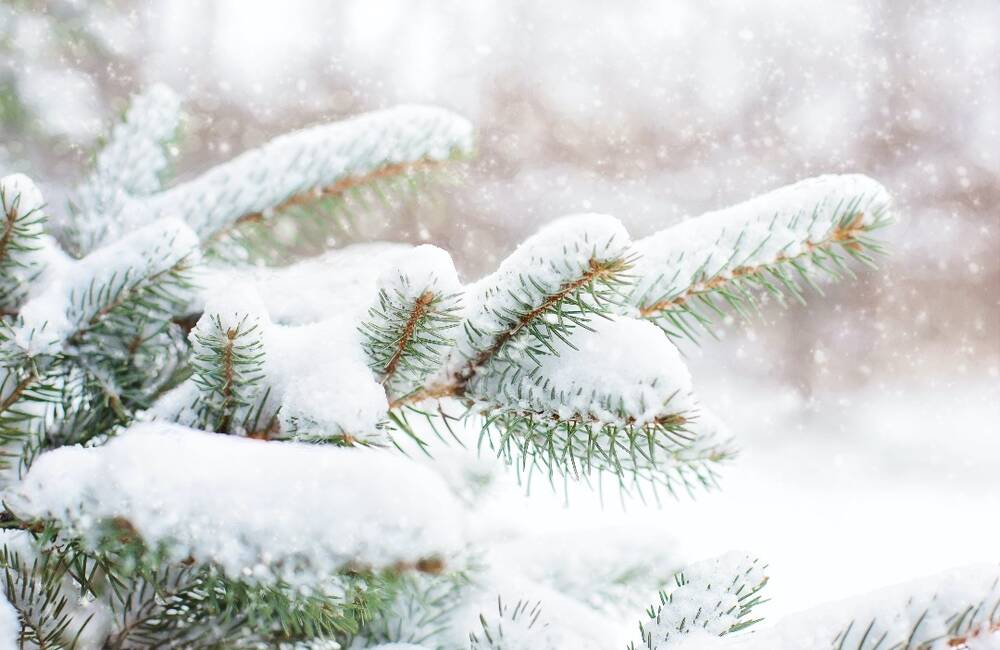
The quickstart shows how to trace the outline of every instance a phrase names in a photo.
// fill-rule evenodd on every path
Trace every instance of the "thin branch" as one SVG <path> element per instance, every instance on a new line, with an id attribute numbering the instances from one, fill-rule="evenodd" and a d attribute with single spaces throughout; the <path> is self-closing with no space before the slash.
<path id="1" fill-rule="evenodd" d="M 793 261 L 810 255 L 820 249 L 825 249 L 838 244 L 855 251 L 861 250 L 861 245 L 857 240 L 858 235 L 866 230 L 863 224 L 864 214 L 858 211 L 847 225 L 837 225 L 827 238 L 816 242 L 807 239 L 803 244 L 803 250 L 798 255 L 792 256 L 780 255 L 773 260 L 754 266 L 742 266 L 735 269 L 727 276 L 718 275 L 708 280 L 693 285 L 677 296 L 639 307 L 639 315 L 644 318 L 654 317 L 658 314 L 679 307 L 701 296 L 712 293 L 735 279 L 762 273 L 770 266 Z"/>
<path id="2" fill-rule="evenodd" d="M 217 429 L 224 432 L 228 430 L 230 424 L 231 414 L 230 407 L 232 402 L 232 398 L 234 379 L 234 369 L 233 354 L 234 342 L 238 332 L 238 328 L 229 328 L 226 332 L 226 338 L 222 352 L 223 380 L 221 388 L 221 392 L 223 400 L 221 407 L 222 416 Z"/>

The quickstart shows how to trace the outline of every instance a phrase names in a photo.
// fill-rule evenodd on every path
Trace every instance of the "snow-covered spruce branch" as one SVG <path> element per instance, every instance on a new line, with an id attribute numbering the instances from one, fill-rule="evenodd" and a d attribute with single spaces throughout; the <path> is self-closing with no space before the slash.
<path id="1" fill-rule="evenodd" d="M 67 447 L 42 455 L 5 501 L 20 521 L 58 521 L 66 533 L 99 547 L 109 523 L 120 522 L 163 562 L 214 565 L 229 577 L 316 587 L 340 570 L 396 569 L 439 570 L 443 560 L 463 547 L 458 505 L 440 479 L 427 469 L 387 451 L 326 447 L 290 442 L 266 442 L 231 436 L 220 436 L 175 425 L 149 423 L 135 425 L 106 444 L 95 448 Z"/>
<path id="2" fill-rule="evenodd" d="M 739 636 L 662 646 L 674 650 L 748 650 L 990 650 L 1000 646 L 1000 566 L 981 565 L 949 571 L 936 576 L 888 588 L 863 596 L 822 606 L 808 612 L 790 616 L 770 627 Z"/>
<path id="3" fill-rule="evenodd" d="M 404 399 L 424 386 L 429 376 L 440 369 L 444 354 L 454 343 L 452 331 L 459 323 L 458 311 L 461 288 L 450 256 L 441 249 L 431 246 L 419 246 L 402 258 L 397 266 L 383 275 L 378 282 L 378 298 L 362 325 L 365 347 L 371 367 L 387 390 L 390 400 Z"/>
<path id="4" fill-rule="evenodd" d="M 83 344 L 123 343 L 120 336 L 123 331 L 135 333 L 143 322 L 158 326 L 170 319 L 189 299 L 187 273 L 197 261 L 198 241 L 193 232 L 180 221 L 165 219 L 136 230 L 113 244 L 102 248 L 79 260 L 68 263 L 63 272 L 23 306 L 14 325 L 15 341 L 28 356 L 53 355 Z"/>
<path id="5" fill-rule="evenodd" d="M 92 637 L 122 648 L 145 647 L 165 638 L 192 644 L 248 640 L 252 648 L 259 638 L 287 641 L 358 633 L 357 620 L 369 620 L 380 599 L 389 598 L 400 575 L 409 572 L 440 573 L 464 543 L 457 505 L 437 475 L 398 456 L 381 451 L 322 448 L 296 443 L 269 443 L 211 434 L 172 425 L 137 425 L 103 446 L 91 449 L 65 448 L 41 456 L 15 491 L 7 493 L 6 525 L 22 528 L 18 540 L 4 539 L 6 547 L 22 542 L 73 571 L 74 591 L 82 593 L 87 610 L 62 612 L 58 606 L 70 587 L 51 587 L 54 578 L 22 571 L 7 586 L 26 594 L 25 610 L 37 611 L 38 625 L 60 639 L 48 647 L 72 647 L 65 632 L 85 629 Z M 22 536 L 29 533 L 38 539 L 30 544 Z M 87 561 L 98 570 L 78 566 Z"/>
<path id="6" fill-rule="evenodd" d="M 713 317 L 730 308 L 746 318 L 748 310 L 755 307 L 758 295 L 763 292 L 779 297 L 787 295 L 802 299 L 802 282 L 822 293 L 816 278 L 824 276 L 835 278 L 853 273 L 846 263 L 851 258 L 870 266 L 882 248 L 871 234 L 891 222 L 889 195 L 880 184 L 860 174 L 811 178 L 728 208 L 697 217 L 635 242 L 640 255 L 635 272 L 639 278 L 630 299 L 642 317 L 653 321 L 671 336 L 695 338 L 700 328 L 707 328 Z"/>
<path id="7" fill-rule="evenodd" d="M 107 532 L 113 533 L 98 550 L 82 548 L 78 541 L 63 539 L 57 527 L 33 522 L 25 529 L 0 530 L 0 564 L 7 598 L 0 601 L 13 609 L 13 621 L 0 620 L 0 639 L 6 647 L 47 648 L 146 648 L 160 646 L 165 638 L 177 647 L 281 647 L 285 643 L 356 634 L 359 621 L 370 619 L 395 592 L 396 573 L 358 573 L 330 576 L 321 589 L 312 590 L 280 583 L 264 583 L 253 577 L 228 578 L 216 567 L 184 563 L 178 566 L 163 566 L 151 561 L 124 521 L 112 523 Z M 7 518 L 4 522 L 8 527 L 25 523 Z"/>
<path id="8" fill-rule="evenodd" d="M 181 341 L 171 319 L 190 298 L 189 270 L 197 260 L 197 238 L 184 224 L 166 219 L 136 231 L 117 242 L 76 261 L 53 257 L 54 269 L 50 276 L 39 280 L 15 317 L 11 315 L 0 333 L 4 357 L 3 399 L 0 403 L 0 438 L 11 444 L 4 449 L 4 468 L 23 470 L 37 452 L 57 445 L 83 441 L 108 433 L 110 427 L 127 422 L 131 413 L 148 406 L 176 370 L 183 354 Z"/>
<path id="9" fill-rule="evenodd" d="M 456 398 L 465 401 L 474 413 L 485 413 L 484 441 L 523 472 L 541 471 L 544 476 L 599 476 L 608 472 L 624 486 L 665 485 L 670 491 L 715 483 L 712 466 L 733 454 L 712 415 L 703 412 L 691 398 L 690 377 L 675 347 L 653 327 L 624 314 L 634 258 L 628 234 L 616 219 L 602 215 L 581 215 L 560 219 L 527 240 L 494 273 L 465 289 L 463 318 L 454 346 L 441 372 L 424 388 L 392 401 L 394 422 L 409 431 L 407 409 L 422 413 L 420 403 L 430 398 Z"/>
<path id="10" fill-rule="evenodd" d="M 236 233 L 241 226 L 269 221 L 274 214 L 377 185 L 383 181 L 471 154 L 473 144 L 471 123 L 453 113 L 436 107 L 405 106 L 369 113 L 345 121 L 312 127 L 283 136 L 213 168 L 189 181 L 153 194 L 166 162 L 158 145 L 176 126 L 176 101 L 162 89 L 156 87 L 137 101 L 105 151 L 98 156 L 97 169 L 78 192 L 80 204 L 92 215 L 77 220 L 75 241 L 86 252 L 109 235 L 124 233 L 163 217 L 180 217 L 203 239 L 219 240 Z M 122 178 L 112 172 L 128 160 L 135 160 L 136 170 Z M 140 132 L 134 128 L 144 124 L 156 125 Z M 93 212 L 110 212 L 110 220 Z"/>

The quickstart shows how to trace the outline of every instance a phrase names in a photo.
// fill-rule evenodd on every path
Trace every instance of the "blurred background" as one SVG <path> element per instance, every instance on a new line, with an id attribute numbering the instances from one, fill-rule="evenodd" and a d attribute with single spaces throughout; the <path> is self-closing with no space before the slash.
<path id="1" fill-rule="evenodd" d="M 998 0 L 720 1 L 580 2 L 371 0 L 80 2 L 4 1 L 0 6 L 0 171 L 26 171 L 40 180 L 55 213 L 112 119 L 126 107 L 130 92 L 163 81 L 185 96 L 188 116 L 177 150 L 176 175 L 184 179 L 284 131 L 400 102 L 444 104 L 472 119 L 479 129 L 479 153 L 445 186 L 434 189 L 436 209 L 374 233 L 383 238 L 437 243 L 451 251 L 467 280 L 487 272 L 540 224 L 564 213 L 587 211 L 614 213 L 636 237 L 805 177 L 832 172 L 863 172 L 882 181 L 896 198 L 900 224 L 885 233 L 892 252 L 878 272 L 863 270 L 802 306 L 768 305 L 759 321 L 721 325 L 717 340 L 685 347 L 701 394 L 731 424 L 745 451 L 714 494 L 656 508 L 598 506 L 581 497 L 557 513 L 538 505 L 538 526 L 567 527 L 654 519 L 669 526 L 696 556 L 744 545 L 772 562 L 774 612 L 788 611 L 962 563 L 1000 559 L 1000 229 L 1000 6 Z"/>

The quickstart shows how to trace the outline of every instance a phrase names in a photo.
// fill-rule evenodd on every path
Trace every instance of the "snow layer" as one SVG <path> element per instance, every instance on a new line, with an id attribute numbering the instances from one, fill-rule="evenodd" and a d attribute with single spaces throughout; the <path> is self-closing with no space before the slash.
<path id="1" fill-rule="evenodd" d="M 685 650 L 709 650 L 718 648 L 737 650 L 825 650 L 832 647 L 871 650 L 886 648 L 919 648 L 923 650 L 951 650 L 956 647 L 974 650 L 996 650 L 1000 645 L 1000 565 L 978 565 L 950 571 L 940 575 L 891 587 L 871 594 L 819 607 L 806 613 L 789 616 L 772 627 L 730 639 L 722 639 L 710 644 L 686 643 L 675 647 Z M 951 628 L 959 622 L 958 630 Z"/>
<path id="2" fill-rule="evenodd" d="M 201 311 L 205 301 L 215 292 L 237 279 L 242 279 L 256 286 L 272 321 L 284 325 L 300 325 L 317 322 L 335 316 L 349 317 L 359 321 L 365 316 L 376 291 L 376 286 L 380 276 L 391 271 L 396 262 L 412 248 L 408 245 L 380 242 L 351 245 L 283 268 L 208 268 L 199 276 L 199 284 L 205 288 L 190 310 L 195 313 Z"/>
<path id="3" fill-rule="evenodd" d="M 459 507 L 445 485 L 430 471 L 402 457 L 377 450 L 339 448 L 287 442 L 267 442 L 201 432 L 174 425 L 150 423 L 136 425 L 104 446 L 93 448 L 67 447 L 42 454 L 7 501 L 22 516 L 55 518 L 92 542 L 106 521 L 122 517 L 149 543 L 163 543 L 171 559 L 217 563 L 229 576 L 263 580 L 282 579 L 297 584 L 316 584 L 344 565 L 386 567 L 432 557 L 446 557 L 461 547 L 463 523 Z"/>
<path id="4" fill-rule="evenodd" d="M 521 372 L 499 371 L 489 367 L 480 372 L 474 384 L 476 392 L 485 399 L 500 397 L 506 407 L 540 413 L 557 413 L 563 421 L 575 417 L 602 423 L 630 423 L 640 425 L 654 421 L 657 417 L 686 411 L 692 408 L 690 374 L 677 349 L 657 327 L 650 322 L 624 317 L 595 318 L 590 324 L 591 330 L 581 328 L 574 332 L 569 342 L 555 342 L 556 353 L 543 357 L 537 367 L 531 359 L 526 359 Z"/>
<path id="5" fill-rule="evenodd" d="M 774 263 L 780 258 L 793 257 L 806 253 L 811 246 L 827 240 L 845 217 L 856 226 L 869 226 L 888 216 L 891 200 L 886 188 L 866 175 L 824 175 L 801 181 L 728 208 L 704 214 L 637 241 L 635 247 L 640 256 L 634 271 L 639 278 L 632 294 L 636 305 L 645 306 L 674 298 L 718 278 L 727 279 L 738 270 Z"/>
<path id="6" fill-rule="evenodd" d="M 504 260 L 496 271 L 467 288 L 465 321 L 459 331 L 456 351 L 449 363 L 454 369 L 496 343 L 499 336 L 512 330 L 518 325 L 518 315 L 538 307 L 567 283 L 579 279 L 590 270 L 591 260 L 606 262 L 627 257 L 630 243 L 629 236 L 620 222 L 610 215 L 584 214 L 564 217 L 549 224 L 520 244 L 514 252 Z"/>
<path id="7" fill-rule="evenodd" d="M 241 216 L 266 211 L 301 193 L 321 190 L 343 180 L 364 176 L 387 166 L 426 161 L 442 161 L 456 155 L 470 153 L 473 145 L 473 128 L 467 120 L 447 110 L 424 106 L 402 106 L 373 112 L 339 122 L 305 129 L 279 137 L 261 147 L 246 152 L 226 163 L 214 167 L 200 176 L 147 199 L 135 199 L 125 210 L 133 209 L 151 219 L 167 216 L 183 218 L 202 238 L 227 226 Z"/>
<path id="8" fill-rule="evenodd" d="M 18 637 L 20 633 L 20 623 L 17 610 L 10 603 L 6 598 L 0 595 L 0 647 L 4 650 L 12 650 L 18 648 Z"/>
<path id="9" fill-rule="evenodd" d="M 492 565 L 514 571 L 536 583 L 546 586 L 619 620 L 628 620 L 655 600 L 659 590 L 669 582 L 681 567 L 680 554 L 672 537 L 667 531 L 636 526 L 607 528 L 587 528 L 581 531 L 541 534 L 535 533 L 491 546 L 490 560 Z"/>
<path id="10" fill-rule="evenodd" d="M 15 330 L 15 342 L 29 355 L 58 353 L 64 340 L 112 303 L 114 292 L 124 287 L 144 284 L 146 279 L 173 268 L 186 259 L 193 261 L 197 255 L 198 239 L 186 225 L 174 219 L 165 219 L 151 224 L 67 266 L 59 278 L 53 278 L 45 290 L 25 304 L 20 313 L 20 322 Z"/>
<path id="11" fill-rule="evenodd" d="M 402 253 L 393 261 L 393 265 L 378 277 L 378 289 L 407 300 L 416 300 L 426 291 L 430 290 L 436 294 L 447 296 L 459 293 L 461 286 L 451 256 L 441 248 L 431 245 L 421 245 Z"/>
<path id="12" fill-rule="evenodd" d="M 206 297 L 202 315 L 197 326 L 208 321 L 214 317 L 218 317 L 224 329 L 236 327 L 246 316 L 248 321 L 258 323 L 261 328 L 270 320 L 262 297 L 254 284 L 235 276 L 229 281 L 206 291 Z"/>
<path id="13" fill-rule="evenodd" d="M 351 319 L 334 317 L 317 323 L 298 326 L 275 326 L 268 329 L 265 338 L 266 361 L 265 372 L 269 383 L 281 398 L 280 418 L 283 431 L 292 431 L 301 436 L 328 436 L 344 433 L 363 440 L 382 439 L 376 428 L 388 409 L 385 391 L 369 369 L 356 322 Z"/>
<path id="14" fill-rule="evenodd" d="M 261 421 L 266 422 L 277 412 L 283 435 L 295 437 L 327 437 L 346 434 L 357 440 L 385 442 L 378 427 L 388 408 L 385 391 L 370 370 L 358 327 L 376 293 L 378 275 L 390 272 L 411 249 L 395 245 L 363 245 L 339 251 L 283 269 L 250 270 L 244 269 L 210 271 L 199 278 L 205 286 L 194 309 L 202 308 L 207 316 L 220 315 L 225 322 L 247 315 L 260 325 L 264 355 L 264 379 L 257 388 L 258 395 L 270 390 Z M 192 426 L 199 420 L 191 407 L 198 396 L 197 387 L 189 379 L 159 400 L 147 414 L 149 418 L 172 421 Z"/>

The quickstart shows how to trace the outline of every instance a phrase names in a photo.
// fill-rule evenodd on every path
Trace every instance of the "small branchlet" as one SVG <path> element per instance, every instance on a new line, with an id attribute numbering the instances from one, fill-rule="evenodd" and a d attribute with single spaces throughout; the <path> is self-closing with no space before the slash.
<path id="1" fill-rule="evenodd" d="M 459 300 L 457 295 L 445 295 L 430 288 L 416 294 L 400 288 L 384 288 L 379 291 L 377 304 L 369 310 L 369 316 L 363 323 L 361 329 L 370 366 L 385 386 L 391 400 L 401 399 L 423 386 L 429 376 L 440 368 L 444 353 L 455 343 L 450 331 L 458 325 Z M 403 286 L 409 283 L 405 277 L 400 279 Z"/>
<path id="2" fill-rule="evenodd" d="M 632 268 L 634 258 L 627 255 L 605 259 L 591 258 L 585 270 L 576 278 L 566 281 L 553 293 L 542 292 L 544 296 L 539 302 L 538 295 L 542 285 L 528 274 L 519 277 L 519 287 L 512 287 L 509 292 L 516 305 L 513 309 L 507 305 L 498 306 L 493 314 L 502 325 L 492 337 L 492 343 L 470 358 L 457 373 L 458 381 L 463 385 L 469 384 L 483 369 L 495 364 L 507 368 L 520 366 L 526 356 L 537 364 L 540 357 L 556 353 L 555 342 L 561 342 L 573 348 L 571 336 L 577 328 L 589 329 L 587 323 L 594 317 L 607 317 L 621 302 L 624 289 L 629 285 L 628 271 Z M 474 328 L 468 321 L 465 327 Z"/>
<path id="3" fill-rule="evenodd" d="M 536 363 L 540 357 L 556 353 L 555 344 L 561 342 L 572 347 L 570 337 L 577 328 L 590 329 L 587 323 L 594 317 L 606 317 L 620 304 L 624 288 L 628 286 L 628 273 L 633 259 L 628 256 L 616 256 L 610 259 L 591 258 L 586 267 L 574 278 L 564 281 L 553 291 L 548 291 L 540 280 L 529 274 L 521 274 L 516 285 L 495 291 L 505 291 L 505 301 L 490 310 L 498 324 L 493 331 L 483 331 L 469 318 L 460 323 L 467 340 L 486 343 L 468 354 L 448 378 L 392 402 L 390 406 L 395 407 L 448 396 L 469 399 L 478 398 L 475 386 L 477 374 L 487 372 L 504 374 L 518 369 L 526 357 Z"/>
<path id="4" fill-rule="evenodd" d="M 193 380 L 200 392 L 195 407 L 202 428 L 223 433 L 234 433 L 234 425 L 242 423 L 259 402 L 258 388 L 264 378 L 264 352 L 260 322 L 248 314 L 237 315 L 231 319 L 224 319 L 220 314 L 205 314 L 192 332 L 194 351 L 192 359 Z"/>
<path id="5" fill-rule="evenodd" d="M 0 216 L 3 220 L 0 236 L 0 309 L 3 315 L 14 315 L 26 295 L 28 287 L 41 271 L 44 265 L 35 253 L 42 247 L 41 240 L 46 219 L 40 194 L 28 178 L 22 175 L 13 175 L 0 179 Z"/>

